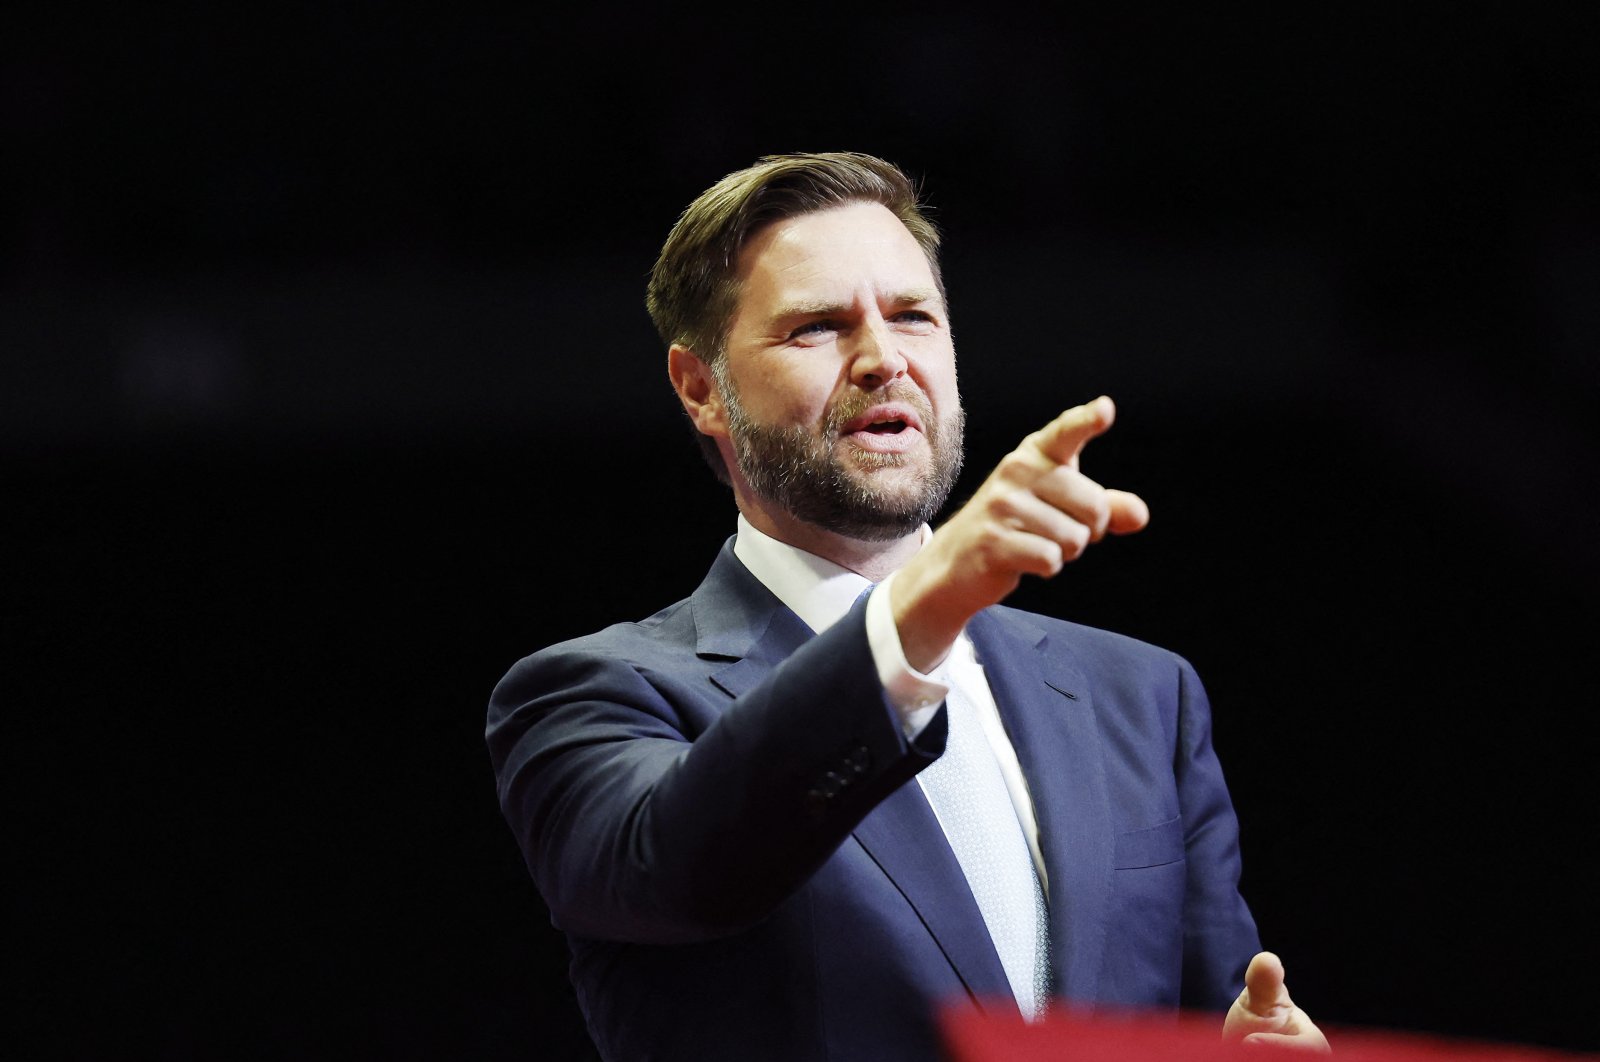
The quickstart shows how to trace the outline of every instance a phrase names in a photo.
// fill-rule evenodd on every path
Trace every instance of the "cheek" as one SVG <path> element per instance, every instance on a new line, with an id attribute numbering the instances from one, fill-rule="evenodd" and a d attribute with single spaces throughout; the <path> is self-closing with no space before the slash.
<path id="1" fill-rule="evenodd" d="M 919 360 L 917 372 L 920 385 L 936 405 L 948 406 L 958 402 L 957 374 L 953 351 L 947 347 L 942 350 L 930 351 L 927 357 Z"/>
<path id="2" fill-rule="evenodd" d="M 836 378 L 818 373 L 808 374 L 780 369 L 771 369 L 751 375 L 749 382 L 741 382 L 740 396 L 747 411 L 755 420 L 771 424 L 812 425 L 822 422 L 838 390 Z"/>

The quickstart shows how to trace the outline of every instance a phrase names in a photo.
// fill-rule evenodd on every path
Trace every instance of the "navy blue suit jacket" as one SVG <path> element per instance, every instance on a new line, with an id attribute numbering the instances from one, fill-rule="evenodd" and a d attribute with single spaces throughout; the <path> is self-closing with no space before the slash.
<path id="1" fill-rule="evenodd" d="M 556 926 L 569 937 L 572 981 L 601 1054 L 612 1059 L 924 1059 L 937 1056 L 934 1010 L 950 1004 L 1015 1011 L 1002 967 L 959 866 L 913 776 L 943 751 L 943 711 L 915 742 L 907 741 L 883 694 L 866 640 L 862 605 L 817 637 L 734 557 L 729 542 L 694 595 L 648 619 L 548 648 L 519 662 L 494 691 L 487 734 L 503 809 Z M 1029 784 L 1048 872 L 1055 992 L 1083 1004 L 1225 1008 L 1241 987 L 1244 968 L 1259 942 L 1240 893 L 1236 822 L 1211 741 L 1208 702 L 1189 664 L 1169 652 L 1110 633 L 997 606 L 972 619 L 970 633 Z"/>

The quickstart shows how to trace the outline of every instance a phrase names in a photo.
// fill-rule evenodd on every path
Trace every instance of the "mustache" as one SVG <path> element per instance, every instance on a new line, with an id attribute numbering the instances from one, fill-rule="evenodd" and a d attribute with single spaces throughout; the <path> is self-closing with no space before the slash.
<path id="1" fill-rule="evenodd" d="M 931 405 L 921 389 L 910 383 L 895 381 L 871 392 L 855 389 L 841 396 L 825 411 L 824 428 L 828 436 L 838 435 L 846 424 L 875 406 L 887 403 L 900 403 L 911 407 L 918 415 L 926 431 L 935 431 L 936 427 Z"/>

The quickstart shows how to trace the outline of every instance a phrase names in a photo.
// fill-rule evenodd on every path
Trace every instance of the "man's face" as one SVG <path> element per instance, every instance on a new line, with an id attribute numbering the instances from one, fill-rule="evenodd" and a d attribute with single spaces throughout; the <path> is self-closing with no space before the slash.
<path id="1" fill-rule="evenodd" d="M 947 497 L 961 466 L 963 423 L 947 312 L 922 249 L 892 212 L 877 203 L 854 203 L 776 223 L 758 233 L 743 250 L 739 264 L 741 288 L 725 348 L 713 371 L 726 407 L 729 433 L 739 474 L 758 495 L 805 522 L 856 539 L 887 540 L 904 536 L 932 518 Z"/>

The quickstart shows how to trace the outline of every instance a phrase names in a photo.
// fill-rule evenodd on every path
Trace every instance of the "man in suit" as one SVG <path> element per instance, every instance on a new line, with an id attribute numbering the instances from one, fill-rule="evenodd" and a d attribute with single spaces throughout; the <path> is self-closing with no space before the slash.
<path id="1" fill-rule="evenodd" d="M 494 691 L 487 733 L 504 811 L 572 957 L 571 973 L 590 1031 L 605 1058 L 920 1059 L 936 1054 L 935 1011 L 945 1005 L 1038 1017 L 1053 1002 L 1229 1009 L 1224 1034 L 1325 1043 L 1287 995 L 1277 958 L 1263 953 L 1238 887 L 1237 825 L 1210 741 L 1209 710 L 1198 679 L 1182 659 L 1141 642 L 1000 606 L 1024 574 L 1051 577 L 1105 534 L 1138 531 L 1149 517 L 1142 499 L 1098 485 L 1078 468 L 1081 452 L 1115 417 L 1109 398 L 1071 409 L 1021 443 L 937 532 L 928 529 L 959 471 L 963 423 L 936 237 L 901 171 L 867 155 L 773 156 L 712 186 L 679 218 L 652 273 L 647 304 L 668 348 L 669 377 L 714 471 L 734 492 L 739 527 L 693 596 L 649 618 L 544 650 L 518 663 Z"/>

